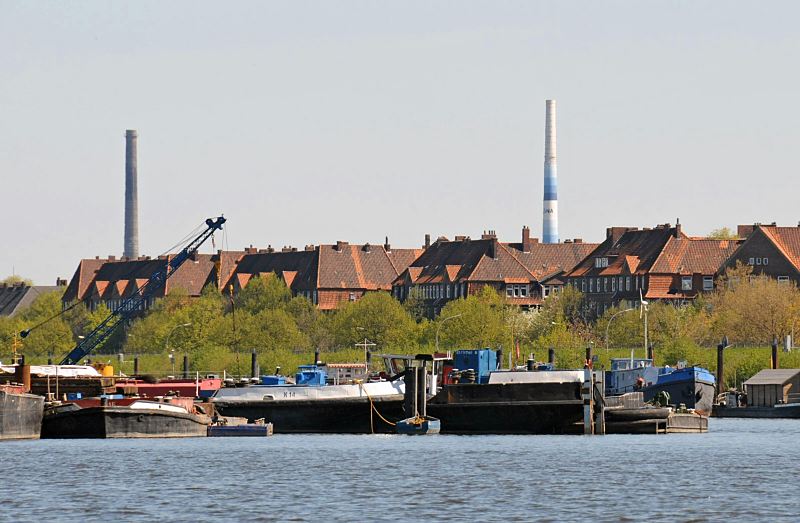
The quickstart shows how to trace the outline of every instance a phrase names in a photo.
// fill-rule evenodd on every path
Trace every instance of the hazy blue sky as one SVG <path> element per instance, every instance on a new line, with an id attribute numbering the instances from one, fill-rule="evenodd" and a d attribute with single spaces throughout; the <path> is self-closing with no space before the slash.
<path id="1" fill-rule="evenodd" d="M 701 235 L 717 227 L 757 221 L 797 225 L 800 154 L 800 2 L 466 2 L 146 2 L 0 2 L 0 197 L 4 233 L 0 245 L 0 279 L 14 270 L 44 285 L 72 274 L 80 258 L 121 253 L 123 245 L 124 129 L 139 130 L 140 247 L 143 254 L 160 254 L 208 216 L 226 214 L 228 247 L 371 241 L 411 247 L 422 243 L 424 234 L 479 236 L 483 229 L 495 229 L 502 240 L 517 241 L 523 223 L 541 236 L 544 99 L 558 99 L 560 238 L 601 239 L 609 225 L 650 226 L 680 218 L 687 233 Z"/>

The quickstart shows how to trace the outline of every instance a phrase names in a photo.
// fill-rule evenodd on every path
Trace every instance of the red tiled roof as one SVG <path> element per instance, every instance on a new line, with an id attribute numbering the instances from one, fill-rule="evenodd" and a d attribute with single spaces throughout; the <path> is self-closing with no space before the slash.
<path id="1" fill-rule="evenodd" d="M 686 237 L 680 230 L 672 227 L 660 226 L 653 229 L 637 230 L 626 230 L 619 236 L 611 235 L 595 249 L 568 274 L 569 277 L 602 276 L 611 276 L 631 274 L 644 274 L 648 272 L 659 256 L 669 239 L 676 236 Z M 608 258 L 608 267 L 595 267 L 595 258 Z M 611 228 L 616 230 L 622 228 Z"/>
<path id="2" fill-rule="evenodd" d="M 91 285 L 94 278 L 95 274 L 107 260 L 99 259 L 85 259 L 81 260 L 68 286 L 62 299 L 66 303 L 72 303 L 76 301 L 84 299 L 87 291 Z"/>
<path id="3" fill-rule="evenodd" d="M 798 271 L 800 271 L 800 227 L 789 227 L 767 226 L 762 225 L 758 227 L 767 236 Z"/>
<path id="4" fill-rule="evenodd" d="M 592 243 L 569 243 L 549 244 L 535 243 L 530 246 L 530 252 L 524 252 L 518 244 L 509 244 L 510 250 L 521 263 L 538 279 L 556 272 L 569 272 L 596 248 L 600 244 Z"/>
<path id="5" fill-rule="evenodd" d="M 689 274 L 700 273 L 710 275 L 715 274 L 718 270 L 736 249 L 741 242 L 737 240 L 698 239 L 685 237 L 679 238 L 671 237 L 649 272 L 653 273 L 676 274 Z"/>

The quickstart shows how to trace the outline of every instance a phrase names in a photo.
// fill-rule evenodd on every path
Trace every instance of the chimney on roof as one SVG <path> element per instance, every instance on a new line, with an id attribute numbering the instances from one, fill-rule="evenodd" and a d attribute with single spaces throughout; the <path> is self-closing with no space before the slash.
<path id="1" fill-rule="evenodd" d="M 530 230 L 528 226 L 523 226 L 522 231 L 522 252 L 530 252 L 531 248 Z"/>
<path id="2" fill-rule="evenodd" d="M 496 234 L 494 230 L 489 230 L 488 232 L 484 231 L 481 237 L 481 239 L 494 239 L 496 238 Z"/>
<path id="3" fill-rule="evenodd" d="M 425 241 L 423 247 L 424 249 L 428 249 L 430 246 L 430 234 L 425 234 Z"/>
<path id="4" fill-rule="evenodd" d="M 349 245 L 349 242 L 343 241 L 337 241 L 335 248 L 336 252 L 342 252 L 344 248 L 344 247 Z"/>
<path id="5" fill-rule="evenodd" d="M 386 236 L 385 239 L 384 248 L 386 252 L 391 252 L 391 246 L 389 243 L 388 236 Z"/>
<path id="6" fill-rule="evenodd" d="M 108 261 L 116 261 L 116 257 L 113 255 L 109 255 L 108 257 Z"/>
<path id="7" fill-rule="evenodd" d="M 737 237 L 742 238 L 746 238 L 750 236 L 754 229 L 755 225 L 737 225 Z"/>
<path id="8" fill-rule="evenodd" d="M 139 252 L 138 221 L 138 176 L 137 153 L 137 141 L 138 135 L 136 130 L 126 130 L 125 136 L 126 140 L 125 175 L 125 199 L 124 248 L 123 256 L 133 259 L 138 258 Z"/>
<path id="9" fill-rule="evenodd" d="M 573 244 L 574 243 L 582 244 L 583 243 L 583 239 L 581 238 L 574 238 L 573 240 Z"/>
<path id="10" fill-rule="evenodd" d="M 275 251 L 275 249 L 269 244 L 266 250 L 267 253 L 274 253 Z"/>
<path id="11" fill-rule="evenodd" d="M 56 281 L 56 285 L 57 287 L 66 286 L 68 283 L 69 282 L 65 279 L 58 277 L 57 277 Z"/>
<path id="12" fill-rule="evenodd" d="M 313 244 L 309 244 L 305 246 L 304 250 L 307 251 L 313 251 L 315 250 L 315 246 Z"/>
<path id="13" fill-rule="evenodd" d="M 371 252 L 371 246 L 369 243 L 365 243 L 363 247 L 362 248 L 363 251 L 367 253 Z"/>
<path id="14" fill-rule="evenodd" d="M 676 219 L 676 224 L 674 230 L 674 237 L 676 238 L 680 238 L 682 230 L 682 229 L 681 225 L 679 219 L 680 218 Z"/>
<path id="15" fill-rule="evenodd" d="M 490 242 L 489 243 L 489 255 L 492 259 L 496 259 L 497 257 L 497 251 L 498 243 L 496 238 L 492 238 Z"/>

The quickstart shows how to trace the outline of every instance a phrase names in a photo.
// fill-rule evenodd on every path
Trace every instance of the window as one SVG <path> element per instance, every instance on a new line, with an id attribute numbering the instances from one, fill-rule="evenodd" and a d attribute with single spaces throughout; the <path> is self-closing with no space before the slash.
<path id="1" fill-rule="evenodd" d="M 508 286 L 506 289 L 507 298 L 508 297 L 513 297 L 513 290 L 512 286 Z"/>
<path id="2" fill-rule="evenodd" d="M 713 277 L 711 276 L 703 276 L 703 289 L 704 291 L 708 291 L 713 290 L 714 286 Z"/>
<path id="3" fill-rule="evenodd" d="M 608 278 L 603 278 L 603 286 L 604 292 L 608 292 Z"/>
<path id="4" fill-rule="evenodd" d="M 787 276 L 779 276 L 778 275 L 777 280 L 779 283 L 788 283 L 789 281 L 789 277 Z"/>
<path id="5" fill-rule="evenodd" d="M 354 292 L 350 292 L 349 295 L 349 301 L 356 301 L 356 293 Z"/>
<path id="6" fill-rule="evenodd" d="M 769 258 L 765 257 L 763 259 L 763 265 L 768 265 L 768 259 Z"/>
<path id="7" fill-rule="evenodd" d="M 755 258 L 751 257 L 750 259 L 749 257 L 749 261 L 748 264 L 751 265 L 755 265 Z"/>
<path id="8" fill-rule="evenodd" d="M 625 278 L 625 289 L 626 291 L 630 291 L 631 289 L 631 284 L 630 277 L 628 276 L 626 277 Z"/>
<path id="9" fill-rule="evenodd" d="M 755 260 L 756 264 L 755 262 L 756 265 L 761 265 L 762 261 L 762 258 L 758 257 Z"/>
<path id="10" fill-rule="evenodd" d="M 590 278 L 589 281 L 589 292 L 592 293 L 594 292 L 594 279 Z"/>
<path id="11" fill-rule="evenodd" d="M 581 282 L 581 290 L 582 292 L 586 292 L 586 281 L 584 278 Z"/>
<path id="12" fill-rule="evenodd" d="M 692 276 L 682 276 L 681 281 L 681 288 L 683 291 L 687 291 L 692 290 Z"/>
<path id="13" fill-rule="evenodd" d="M 606 257 L 597 257 L 595 260 L 595 267 L 598 268 L 603 268 L 608 267 L 608 258 Z"/>
<path id="14" fill-rule="evenodd" d="M 520 296 L 523 297 L 527 297 L 528 293 L 528 286 L 526 285 L 522 285 L 520 288 Z"/>
<path id="15" fill-rule="evenodd" d="M 612 292 L 616 292 L 616 278 L 612 278 L 611 281 L 611 288 Z"/>

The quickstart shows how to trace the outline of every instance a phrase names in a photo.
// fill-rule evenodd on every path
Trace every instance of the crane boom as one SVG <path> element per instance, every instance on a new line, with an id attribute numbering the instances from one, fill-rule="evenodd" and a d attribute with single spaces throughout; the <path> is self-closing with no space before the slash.
<path id="1" fill-rule="evenodd" d="M 214 219 L 210 218 L 205 221 L 207 228 L 187 244 L 180 252 L 170 259 L 164 268 L 157 271 L 130 296 L 119 304 L 99 325 L 82 339 L 61 361 L 61 365 L 72 365 L 77 364 L 86 356 L 105 342 L 119 325 L 131 317 L 137 312 L 144 309 L 146 302 L 154 296 L 165 284 L 167 279 L 188 259 L 195 254 L 201 245 L 217 230 L 221 229 L 226 220 L 223 216 Z"/>

